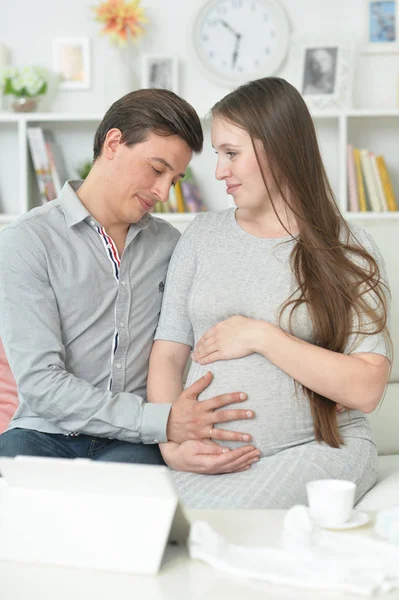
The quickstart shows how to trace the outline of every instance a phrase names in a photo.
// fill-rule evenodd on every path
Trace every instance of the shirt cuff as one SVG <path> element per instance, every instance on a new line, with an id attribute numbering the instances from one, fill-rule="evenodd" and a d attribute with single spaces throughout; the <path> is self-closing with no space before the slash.
<path id="1" fill-rule="evenodd" d="M 150 403 L 146 402 L 143 407 L 143 411 L 140 434 L 141 440 L 144 444 L 151 444 L 167 442 L 166 428 L 172 404 L 166 404 Z"/>

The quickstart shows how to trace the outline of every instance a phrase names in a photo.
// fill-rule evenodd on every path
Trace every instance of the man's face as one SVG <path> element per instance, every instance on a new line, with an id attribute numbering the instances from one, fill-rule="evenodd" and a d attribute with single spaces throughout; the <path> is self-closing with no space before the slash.
<path id="1" fill-rule="evenodd" d="M 110 140 L 104 151 L 107 157 L 112 159 L 107 163 L 108 183 L 114 192 L 107 206 L 111 222 L 128 224 L 138 222 L 147 212 L 151 212 L 158 201 L 164 202 L 168 200 L 170 189 L 183 175 L 192 157 L 192 150 L 184 140 L 177 135 L 163 136 L 150 132 L 145 141 L 129 147 L 124 144 Z"/>

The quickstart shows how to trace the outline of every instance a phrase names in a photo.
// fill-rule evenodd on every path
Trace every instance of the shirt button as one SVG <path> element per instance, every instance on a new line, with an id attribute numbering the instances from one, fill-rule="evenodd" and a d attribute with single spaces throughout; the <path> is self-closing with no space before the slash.
<path id="1" fill-rule="evenodd" d="M 125 324 L 122 320 L 119 324 L 120 327 L 123 328 L 125 327 Z"/>
<path id="2" fill-rule="evenodd" d="M 116 363 L 116 367 L 117 369 L 121 369 L 122 367 L 121 363 Z"/>
<path id="3" fill-rule="evenodd" d="M 96 225 L 95 221 L 91 220 L 93 221 L 90 221 L 90 223 L 94 228 Z"/>
<path id="4" fill-rule="evenodd" d="M 121 284 L 124 286 L 126 286 L 127 283 L 125 279 L 123 279 L 122 281 L 121 279 Z"/>
<path id="5" fill-rule="evenodd" d="M 159 440 L 157 439 L 152 440 L 155 442 L 153 443 L 159 443 Z"/>

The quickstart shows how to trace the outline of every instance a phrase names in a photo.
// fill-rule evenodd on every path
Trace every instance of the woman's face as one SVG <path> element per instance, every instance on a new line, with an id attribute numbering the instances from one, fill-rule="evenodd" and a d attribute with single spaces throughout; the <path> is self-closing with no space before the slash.
<path id="1" fill-rule="evenodd" d="M 217 166 L 215 174 L 217 179 L 225 181 L 227 193 L 232 195 L 237 208 L 259 208 L 268 203 L 268 195 L 257 160 L 250 136 L 244 129 L 220 117 L 215 117 L 212 123 L 212 144 L 218 156 Z M 267 160 L 261 142 L 256 139 L 257 150 L 264 165 L 264 173 L 266 178 L 268 177 Z M 270 176 L 267 180 L 269 189 L 273 188 L 271 182 L 269 186 Z"/>

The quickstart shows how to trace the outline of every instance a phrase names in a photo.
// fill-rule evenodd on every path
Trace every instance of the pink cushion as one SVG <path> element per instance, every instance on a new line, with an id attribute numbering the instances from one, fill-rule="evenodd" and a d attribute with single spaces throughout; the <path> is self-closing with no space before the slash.
<path id="1" fill-rule="evenodd" d="M 17 407 L 18 403 L 18 398 L 16 382 L 12 374 L 7 360 L 2 342 L 0 340 L 0 433 L 6 430 L 7 426 Z"/>

